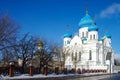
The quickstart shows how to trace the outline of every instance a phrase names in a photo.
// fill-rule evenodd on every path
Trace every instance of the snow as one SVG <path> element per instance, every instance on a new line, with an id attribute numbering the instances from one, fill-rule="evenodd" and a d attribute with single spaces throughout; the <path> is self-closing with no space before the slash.
<path id="1" fill-rule="evenodd" d="M 4 80 L 4 79 L 21 79 L 22 77 L 24 80 L 25 78 L 29 78 L 29 79 L 32 78 L 33 79 L 33 78 L 49 78 L 49 77 L 67 77 L 67 76 L 69 77 L 69 76 L 74 76 L 75 77 L 75 76 L 78 76 L 81 75 L 81 76 L 92 76 L 92 75 L 99 75 L 99 74 L 103 74 L 103 73 L 97 73 L 97 74 L 96 73 L 84 73 L 84 74 L 77 74 L 77 73 L 76 74 L 59 74 L 59 75 L 56 75 L 54 72 L 53 74 L 49 74 L 47 76 L 42 74 L 35 74 L 33 76 L 29 76 L 29 74 L 15 74 L 15 76 L 14 77 L 9 77 L 9 75 L 5 76 L 4 75 L 1 75 L 0 80 Z M 105 74 L 105 73 L 104 73 Z M 107 73 L 106 74 L 107 74 Z"/>

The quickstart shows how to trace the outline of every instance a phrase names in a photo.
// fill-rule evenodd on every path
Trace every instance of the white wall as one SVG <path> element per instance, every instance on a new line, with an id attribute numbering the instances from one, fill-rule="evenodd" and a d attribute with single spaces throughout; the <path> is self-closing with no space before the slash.
<path id="1" fill-rule="evenodd" d="M 98 32 L 96 31 L 91 31 L 89 32 L 88 33 L 88 40 L 93 40 L 98 40 Z M 95 35 L 95 39 L 94 39 L 94 35 Z M 92 39 L 91 37 L 92 35 Z"/>
<path id="2" fill-rule="evenodd" d="M 71 44 L 67 44 L 67 41 L 70 41 L 71 43 L 71 38 L 66 37 L 66 38 L 63 39 L 64 43 L 64 46 L 69 46 Z"/>
<path id="3" fill-rule="evenodd" d="M 88 29 L 88 27 L 83 27 L 85 28 L 80 28 L 79 31 L 79 35 L 81 39 L 83 37 L 83 33 L 84 33 L 84 37 L 87 37 Z"/>

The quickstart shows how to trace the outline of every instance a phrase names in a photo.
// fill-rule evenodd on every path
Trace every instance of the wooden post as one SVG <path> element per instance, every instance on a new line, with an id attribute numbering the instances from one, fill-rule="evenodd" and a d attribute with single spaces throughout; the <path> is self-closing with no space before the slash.
<path id="1" fill-rule="evenodd" d="M 81 71 L 79 67 L 77 71 L 79 75 L 80 73 L 81 75 Z"/>
<path id="2" fill-rule="evenodd" d="M 44 68 L 44 72 L 43 70 L 45 76 L 47 76 L 47 66 L 45 64 Z"/>
<path id="3" fill-rule="evenodd" d="M 31 63 L 29 66 L 29 75 L 32 76 L 33 76 L 33 67 Z"/>
<path id="4" fill-rule="evenodd" d="M 64 74 L 67 74 L 67 68 L 64 68 Z"/>
<path id="5" fill-rule="evenodd" d="M 60 74 L 59 73 L 59 67 L 56 67 L 55 70 L 56 75 Z"/>
<path id="6" fill-rule="evenodd" d="M 14 62 L 10 62 L 9 72 L 9 76 L 12 77 L 14 76 Z"/>
<path id="7" fill-rule="evenodd" d="M 83 73 L 85 73 L 85 69 L 83 67 L 82 72 Z"/>

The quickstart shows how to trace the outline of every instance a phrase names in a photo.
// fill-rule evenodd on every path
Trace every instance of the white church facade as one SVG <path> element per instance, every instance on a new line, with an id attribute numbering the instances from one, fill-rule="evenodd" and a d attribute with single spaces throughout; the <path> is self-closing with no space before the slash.
<path id="1" fill-rule="evenodd" d="M 77 70 L 78 68 L 83 69 L 98 69 L 102 70 L 102 69 L 107 71 L 108 73 L 113 72 L 114 62 L 114 51 L 111 45 L 111 36 L 107 33 L 102 37 L 100 38 L 99 34 L 98 36 L 99 31 L 98 33 L 98 28 L 94 21 L 88 13 L 87 11 L 85 15 L 83 18 L 82 17 L 79 23 L 79 27 L 78 34 L 77 34 L 72 37 L 72 35 L 68 31 L 65 35 L 64 33 L 63 46 L 63 50 L 65 57 L 65 68 L 69 69 L 67 70 L 72 70 L 70 69 L 75 68 Z"/>

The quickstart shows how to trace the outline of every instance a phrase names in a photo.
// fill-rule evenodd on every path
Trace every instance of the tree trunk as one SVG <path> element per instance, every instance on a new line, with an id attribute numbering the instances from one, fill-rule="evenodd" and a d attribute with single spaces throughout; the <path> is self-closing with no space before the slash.
<path id="1" fill-rule="evenodd" d="M 25 71 L 24 70 L 25 62 L 23 60 L 22 68 L 21 72 L 22 70 L 22 75 Z"/>

